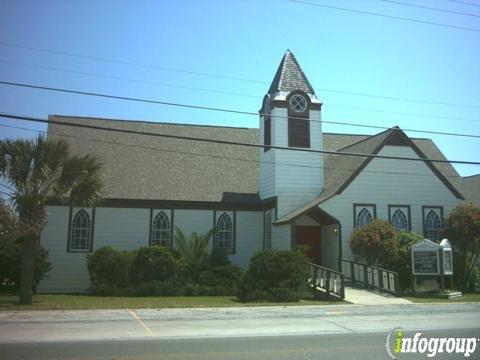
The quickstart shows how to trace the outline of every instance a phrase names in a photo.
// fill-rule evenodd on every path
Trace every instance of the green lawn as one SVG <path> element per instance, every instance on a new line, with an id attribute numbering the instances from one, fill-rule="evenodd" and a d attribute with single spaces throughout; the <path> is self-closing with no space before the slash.
<path id="1" fill-rule="evenodd" d="M 238 302 L 235 297 L 229 296 L 195 297 L 103 297 L 80 295 L 36 295 L 32 305 L 18 305 L 18 295 L 0 294 L 0 310 L 69 310 L 92 309 L 130 309 L 153 308 L 176 308 L 199 307 L 220 307 L 249 306 L 291 306 L 314 305 L 343 304 L 346 302 L 336 301 L 308 300 L 300 300 L 299 302 L 281 303 L 244 303 Z"/>
<path id="2" fill-rule="evenodd" d="M 444 303 L 448 303 L 471 302 L 480 302 L 480 293 L 477 293 L 473 294 L 465 294 L 461 297 L 452 299 L 444 299 L 432 297 L 416 297 L 410 296 L 405 298 L 413 302 L 418 303 L 431 303 L 435 302 Z"/>

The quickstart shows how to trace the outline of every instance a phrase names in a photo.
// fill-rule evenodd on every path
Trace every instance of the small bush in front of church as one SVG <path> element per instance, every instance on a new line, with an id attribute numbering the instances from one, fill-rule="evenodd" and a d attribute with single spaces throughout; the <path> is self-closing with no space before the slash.
<path id="1" fill-rule="evenodd" d="M 143 247 L 137 250 L 130 267 L 130 279 L 133 284 L 139 284 L 154 281 L 161 281 L 174 280 L 177 274 L 177 267 L 174 259 L 170 251 L 166 248 L 162 246 L 155 246 L 151 247 Z"/>
<path id="2" fill-rule="evenodd" d="M 237 294 L 238 299 L 243 302 L 258 301 L 285 302 L 297 301 L 303 298 L 311 296 L 311 292 L 308 288 L 307 283 L 309 272 L 306 256 L 299 250 L 295 249 L 293 250 L 267 250 L 259 252 L 252 257 L 250 265 L 241 282 Z"/>
<path id="3" fill-rule="evenodd" d="M 123 251 L 115 249 L 109 246 L 104 246 L 93 253 L 87 256 L 87 268 L 89 272 L 91 281 L 94 287 L 98 287 L 102 288 L 102 292 L 108 292 L 108 289 L 114 289 L 124 287 L 130 284 L 129 270 L 135 255 L 135 253 L 131 251 Z"/>
<path id="4" fill-rule="evenodd" d="M 368 265 L 373 265 L 378 264 L 379 259 L 392 255 L 390 252 L 396 248 L 394 237 L 395 237 L 395 229 L 392 224 L 386 221 L 378 219 L 357 229 L 352 234 L 350 240 L 350 247 L 353 253 L 366 261 Z"/>
<path id="5" fill-rule="evenodd" d="M 193 277 L 191 264 L 169 248 L 159 246 L 145 247 L 131 251 L 121 251 L 108 246 L 99 249 L 87 257 L 87 266 L 92 283 L 92 290 L 94 294 L 102 296 L 222 296 L 235 295 L 241 278 L 244 272 L 238 266 L 232 265 L 225 251 L 212 251 L 202 266 Z"/>

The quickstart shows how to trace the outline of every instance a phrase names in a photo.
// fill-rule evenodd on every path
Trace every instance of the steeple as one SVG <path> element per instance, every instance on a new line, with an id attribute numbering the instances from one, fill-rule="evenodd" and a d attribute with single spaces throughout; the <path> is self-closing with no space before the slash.
<path id="1" fill-rule="evenodd" d="M 281 216 L 292 211 L 310 201 L 321 193 L 324 187 L 323 172 L 323 157 L 321 153 L 293 151 L 274 147 L 283 147 L 322 150 L 323 137 L 321 123 L 321 102 L 316 96 L 313 88 L 301 68 L 293 53 L 287 50 L 282 59 L 268 92 L 263 99 L 259 122 L 260 132 L 259 143 L 273 147 L 260 150 L 260 168 L 259 193 L 261 200 L 277 196 L 277 204 L 276 215 Z M 302 165 L 293 169 L 291 164 Z"/>
<path id="2" fill-rule="evenodd" d="M 279 66 L 269 89 L 268 94 L 272 95 L 280 91 L 290 92 L 296 90 L 300 90 L 312 95 L 316 94 L 314 90 L 297 61 L 293 53 L 289 50 L 287 50 L 284 55 Z"/>

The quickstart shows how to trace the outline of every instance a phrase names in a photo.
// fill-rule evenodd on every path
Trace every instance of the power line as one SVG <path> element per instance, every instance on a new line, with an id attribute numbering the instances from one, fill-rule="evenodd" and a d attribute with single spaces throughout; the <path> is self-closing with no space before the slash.
<path id="1" fill-rule="evenodd" d="M 428 158 L 417 158 L 371 154 L 366 154 L 350 152 L 343 152 L 323 150 L 300 148 L 288 147 L 272 145 L 267 145 L 234 141 L 230 141 L 207 138 L 200 138 L 178 135 L 154 133 L 145 131 L 105 127 L 94 125 L 67 123 L 63 121 L 42 119 L 33 117 L 22 116 L 0 113 L 1 117 L 25 121 L 29 121 L 50 124 L 48 123 L 73 127 L 86 128 L 90 129 L 141 135 L 156 137 L 212 143 L 250 147 L 265 149 L 272 149 L 293 151 L 311 153 L 318 153 L 335 155 L 386 159 L 415 161 L 457 164 L 480 165 L 480 162 L 457 160 L 430 159 Z"/>
<path id="2" fill-rule="evenodd" d="M 168 67 L 156 66 L 156 65 L 133 62 L 109 58 L 92 56 L 69 52 L 19 45 L 0 41 L 0 46 L 24 49 L 34 51 L 66 56 L 75 57 L 86 59 L 133 66 L 188 74 L 202 76 L 247 82 L 270 85 L 270 82 L 266 81 L 252 79 L 204 72 L 199 72 L 188 70 Z M 356 96 L 382 99 L 386 100 L 408 102 L 437 105 L 480 109 L 480 106 L 476 105 L 434 101 L 428 100 L 403 97 L 398 97 L 367 93 L 357 92 L 326 88 L 320 88 L 316 87 L 315 90 L 319 92 L 323 91 L 328 92 Z"/>
<path id="3" fill-rule="evenodd" d="M 389 3 L 397 4 L 399 5 L 412 7 L 430 10 L 440 12 L 448 13 L 467 16 L 476 17 L 480 17 L 480 15 L 462 12 L 455 11 L 451 10 L 437 8 L 419 5 L 412 4 L 403 2 L 402 1 L 388 0 L 379 0 L 381 1 Z"/>
<path id="4" fill-rule="evenodd" d="M 437 115 L 425 114 L 410 112 L 404 112 L 394 111 L 382 110 L 370 108 L 357 107 L 345 105 L 329 104 L 328 103 L 328 107 L 336 107 L 346 109 L 356 110 L 370 112 L 389 114 L 405 116 L 414 116 L 432 118 L 438 119 L 455 120 L 465 121 L 472 122 L 480 122 L 480 120 L 453 117 Z"/>
<path id="5" fill-rule="evenodd" d="M 93 76 L 117 80 L 127 81 L 140 83 L 159 86 L 175 88 L 205 92 L 253 98 L 259 98 L 259 95 L 248 94 L 235 92 L 231 92 L 215 89 L 203 88 L 179 85 L 146 80 L 136 79 L 102 74 L 89 72 L 80 71 L 62 68 L 38 65 L 25 63 L 0 60 L 0 63 L 33 68 L 37 68 L 46 70 L 50 70 L 89 76 Z M 412 116 L 427 117 L 439 119 L 456 120 L 474 122 L 480 122 L 480 120 L 434 115 L 406 112 L 388 111 L 369 108 L 353 107 L 344 105 L 328 104 L 329 107 L 335 107 L 349 109 L 372 112 L 391 114 L 395 114 L 403 116 Z"/>
<path id="6" fill-rule="evenodd" d="M 191 90 L 221 94 L 254 98 L 259 98 L 259 95 L 246 94 L 235 92 L 230 92 L 221 90 L 193 87 L 160 82 L 123 77 L 116 76 L 97 73 L 87 72 L 55 67 L 32 64 L 2 60 L 0 60 L 0 63 L 27 67 L 34 68 L 57 71 L 67 73 L 107 78 L 109 79 L 127 81 L 151 85 L 161 86 L 175 88 Z"/>
<path id="7" fill-rule="evenodd" d="M 480 5 L 478 4 L 473 3 L 464 1 L 454 0 L 449 0 L 452 2 L 456 3 L 463 4 L 471 6 L 480 7 Z"/>
<path id="8" fill-rule="evenodd" d="M 211 107 L 162 101 L 113 95 L 58 88 L 11 82 L 0 81 L 0 84 L 28 88 L 74 94 L 99 97 L 118 100 L 129 101 L 177 107 L 185 108 L 229 113 L 242 115 L 257 116 L 269 116 L 269 114 L 229 109 Z M 386 130 L 390 129 L 390 127 L 337 121 L 326 120 L 306 119 L 301 117 L 287 116 L 278 116 L 280 115 L 272 117 L 275 119 L 299 119 L 304 121 L 325 123 L 348 126 Z M 452 136 L 474 138 L 480 138 L 480 135 L 473 134 L 457 133 L 434 131 L 411 129 L 404 128 L 404 131 L 419 133 Z"/>
<path id="9" fill-rule="evenodd" d="M 317 166 L 286 162 L 250 159 L 237 157 L 219 155 L 217 154 L 193 152 L 184 151 L 148 146 L 132 144 L 128 144 L 121 142 L 77 136 L 49 130 L 48 131 L 23 127 L 15 126 L 4 124 L 0 124 L 0 127 L 3 127 L 30 131 L 38 133 L 51 134 L 63 137 L 75 139 L 83 141 L 95 142 L 132 148 L 136 148 L 155 151 L 164 152 L 210 158 L 230 160 L 279 165 L 283 165 L 295 167 L 342 171 L 353 171 L 357 168 L 345 168 L 321 166 Z M 362 172 L 376 174 L 400 175 L 405 176 L 431 176 L 430 174 L 420 173 L 388 171 L 368 170 L 362 170 Z M 453 178 L 458 179 L 461 177 L 441 174 L 447 178 Z"/>
<path id="10" fill-rule="evenodd" d="M 404 17 L 390 15 L 377 13 L 366 11 L 347 8 L 339 7 L 317 3 L 307 1 L 299 0 L 289 0 L 292 2 L 308 5 L 327 8 L 349 12 L 358 14 L 375 16 L 404 21 L 419 23 L 437 26 L 455 29 L 458 30 L 477 32 L 480 32 L 480 29 L 476 29 L 472 28 L 434 22 L 423 20 L 415 19 Z"/>

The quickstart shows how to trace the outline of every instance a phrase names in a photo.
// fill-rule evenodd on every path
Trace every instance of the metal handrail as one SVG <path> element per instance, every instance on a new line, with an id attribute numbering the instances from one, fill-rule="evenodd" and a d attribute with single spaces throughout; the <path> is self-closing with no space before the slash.
<path id="1" fill-rule="evenodd" d="M 345 278 L 350 279 L 355 284 L 359 284 L 382 291 L 385 291 L 397 295 L 401 293 L 399 281 L 399 273 L 395 271 L 382 268 L 381 267 L 373 266 L 347 259 L 341 258 L 340 263 L 350 263 L 350 276 L 345 275 Z M 355 264 L 360 271 L 360 279 L 355 277 Z M 362 267 L 361 271 L 358 267 Z M 386 279 L 384 279 L 384 275 L 386 275 Z"/>
<path id="2" fill-rule="evenodd" d="M 332 269 L 321 266 L 320 265 L 309 262 L 308 263 L 308 264 L 314 267 L 320 268 L 320 269 L 331 272 L 332 273 L 334 273 L 338 275 L 344 275 L 343 273 Z"/>
<path id="3" fill-rule="evenodd" d="M 310 285 L 315 291 L 320 292 L 324 292 L 327 298 L 332 295 L 334 295 L 341 299 L 345 299 L 345 285 L 344 287 L 345 279 L 344 274 L 340 272 L 312 263 L 308 262 L 308 264 L 311 268 L 312 277 L 309 281 Z"/>

